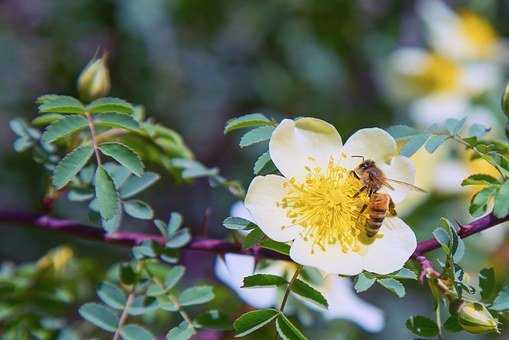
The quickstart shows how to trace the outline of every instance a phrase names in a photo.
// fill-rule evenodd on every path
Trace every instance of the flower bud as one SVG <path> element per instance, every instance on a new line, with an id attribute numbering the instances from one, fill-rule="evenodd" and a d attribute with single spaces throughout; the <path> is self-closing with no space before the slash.
<path id="1" fill-rule="evenodd" d="M 106 64 L 107 54 L 105 54 L 99 59 L 95 58 L 91 60 L 81 73 L 78 79 L 78 89 L 81 99 L 85 101 L 91 101 L 105 96 L 109 93 L 111 85 L 110 80 L 109 71 Z"/>
<path id="2" fill-rule="evenodd" d="M 501 99 L 501 104 L 502 110 L 505 115 L 509 117 L 509 83 L 507 84 Z"/>
<path id="3" fill-rule="evenodd" d="M 458 313 L 458 320 L 462 328 L 469 333 L 478 334 L 492 332 L 498 332 L 498 323 L 497 321 L 483 304 L 476 302 L 466 301 L 462 301 L 459 305 L 457 313 Z"/>

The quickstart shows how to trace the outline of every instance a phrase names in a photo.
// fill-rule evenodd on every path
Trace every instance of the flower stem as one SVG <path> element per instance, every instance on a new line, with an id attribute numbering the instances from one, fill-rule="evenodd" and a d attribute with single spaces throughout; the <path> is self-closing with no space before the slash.
<path id="1" fill-rule="evenodd" d="M 97 165 L 100 166 L 102 164 L 99 150 L 96 136 L 96 132 L 95 127 L 92 116 L 90 112 L 85 112 L 85 116 L 87 117 L 87 120 L 91 136 L 91 140 L 97 162 Z"/>
<path id="2" fill-rule="evenodd" d="M 280 308 L 279 307 L 280 312 L 283 312 L 286 304 L 292 287 L 295 281 L 298 277 L 303 267 L 302 265 L 298 265 L 297 268 L 294 273 L 286 288 L 283 298 Z"/>
<path id="3" fill-rule="evenodd" d="M 502 178 L 506 178 L 506 177 L 503 172 L 499 165 L 494 162 L 488 155 L 484 153 L 479 150 L 474 146 L 470 145 L 463 140 L 459 137 L 455 135 L 451 137 L 454 139 L 452 140 L 454 140 L 460 144 L 464 145 L 467 149 L 470 149 L 479 155 L 482 159 L 486 161 L 496 169 L 502 177 Z"/>
<path id="4" fill-rule="evenodd" d="M 118 340 L 120 336 L 120 330 L 123 325 L 126 321 L 128 316 L 128 310 L 134 299 L 134 292 L 131 292 L 128 296 L 127 300 L 125 305 L 118 323 L 117 328 L 114 334 L 113 339 L 114 340 Z"/>

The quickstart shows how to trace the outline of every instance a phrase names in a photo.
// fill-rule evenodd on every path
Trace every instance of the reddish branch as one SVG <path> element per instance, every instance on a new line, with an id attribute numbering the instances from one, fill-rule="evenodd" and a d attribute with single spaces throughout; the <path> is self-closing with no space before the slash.
<path id="1" fill-rule="evenodd" d="M 79 223 L 75 221 L 56 218 L 45 215 L 20 211 L 4 211 L 0 210 L 0 222 L 4 222 L 17 223 L 35 227 L 44 230 L 58 231 L 93 240 L 97 240 L 130 246 L 137 245 L 144 241 L 150 240 L 162 244 L 164 243 L 164 239 L 159 235 L 134 232 L 118 232 L 107 234 L 103 229 Z M 237 243 L 215 239 L 194 239 L 184 249 L 186 250 L 211 252 L 220 254 L 231 253 L 235 253 L 267 258 L 285 260 L 290 260 L 287 256 L 270 250 L 259 247 L 255 247 L 244 249 Z M 500 224 L 509 220 L 509 216 L 502 218 L 497 218 L 493 214 L 489 214 L 460 227 L 458 234 L 462 239 Z M 440 244 L 433 238 L 418 242 L 417 247 L 412 256 L 421 266 L 425 274 L 434 271 L 432 264 L 423 254 L 441 247 Z"/>

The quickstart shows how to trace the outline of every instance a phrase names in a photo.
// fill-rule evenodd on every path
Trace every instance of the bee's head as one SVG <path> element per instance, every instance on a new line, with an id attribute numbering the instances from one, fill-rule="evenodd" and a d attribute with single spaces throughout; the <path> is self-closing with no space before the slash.
<path id="1" fill-rule="evenodd" d="M 375 166 L 375 162 L 372 160 L 365 160 L 357 167 L 362 170 L 366 170 L 374 166 Z"/>

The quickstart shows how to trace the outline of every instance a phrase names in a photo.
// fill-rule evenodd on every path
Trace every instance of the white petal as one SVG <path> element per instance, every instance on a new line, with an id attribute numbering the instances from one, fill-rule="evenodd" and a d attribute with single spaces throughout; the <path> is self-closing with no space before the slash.
<path id="1" fill-rule="evenodd" d="M 334 126 L 322 120 L 314 118 L 302 118 L 295 121 L 287 119 L 283 120 L 274 131 L 270 139 L 269 148 L 271 159 L 282 174 L 287 178 L 294 177 L 301 181 L 306 175 L 305 167 L 313 168 L 318 167 L 325 168 L 331 156 L 336 158 L 341 147 L 342 143 L 341 138 Z"/>
<path id="2" fill-rule="evenodd" d="M 366 253 L 363 254 L 363 269 L 378 274 L 387 274 L 401 269 L 416 249 L 417 243 L 415 234 L 404 221 L 397 217 L 388 217 L 384 219 L 380 232 L 383 232 L 383 237 L 375 240 L 372 244 L 367 247 Z"/>
<path id="3" fill-rule="evenodd" d="M 341 318 L 350 320 L 356 323 L 365 330 L 369 332 L 378 332 L 382 330 L 385 324 L 383 311 L 376 307 L 364 301 L 357 296 L 353 290 L 351 280 L 347 278 L 341 278 L 337 276 L 329 275 L 326 280 L 324 288 L 324 292 L 329 305 L 329 309 L 324 314 L 327 319 L 334 319 Z"/>
<path id="4" fill-rule="evenodd" d="M 340 162 L 346 169 L 353 169 L 363 160 L 360 158 L 351 156 L 362 156 L 365 160 L 369 159 L 374 161 L 379 164 L 388 162 L 393 156 L 397 154 L 397 146 L 393 137 L 385 131 L 379 128 L 368 128 L 359 130 L 350 137 L 346 142 L 341 151 L 341 158 Z"/>
<path id="5" fill-rule="evenodd" d="M 245 206 L 252 216 L 254 221 L 267 236 L 275 241 L 286 242 L 295 238 L 299 231 L 299 226 L 292 226 L 292 222 L 286 215 L 286 211 L 276 205 L 285 196 L 285 190 L 282 184 L 287 180 L 283 177 L 275 175 L 268 175 L 266 176 L 258 176 L 254 178 L 250 185 L 244 202 Z"/>
<path id="6" fill-rule="evenodd" d="M 391 161 L 390 165 L 384 164 L 380 164 L 379 166 L 387 178 L 414 185 L 415 180 L 415 174 L 416 170 L 413 161 L 406 157 L 402 156 L 396 156 Z M 395 190 L 383 187 L 380 191 L 383 192 L 388 193 L 391 197 L 394 203 L 402 202 L 407 195 L 412 190 L 409 186 L 389 181 L 390 186 Z"/>
<path id="7" fill-rule="evenodd" d="M 230 216 L 243 218 L 250 221 L 253 221 L 253 218 L 249 211 L 246 208 L 243 202 L 242 201 L 238 201 L 231 206 L 230 211 Z"/>
<path id="8" fill-rule="evenodd" d="M 327 273 L 333 274 L 352 275 L 358 275 L 362 270 L 362 259 L 360 255 L 356 253 L 343 253 L 341 250 L 339 245 L 329 245 L 325 247 L 325 251 L 317 246 L 313 246 L 311 240 L 306 241 L 301 237 L 297 237 L 291 246 L 290 253 L 291 259 L 297 263 L 305 265 L 313 266 Z"/>
<path id="9" fill-rule="evenodd" d="M 276 288 L 240 288 L 243 283 L 243 278 L 253 274 L 255 263 L 254 258 L 250 256 L 234 254 L 225 254 L 225 262 L 218 257 L 215 264 L 215 273 L 218 278 L 233 290 L 248 304 L 256 308 L 266 308 L 275 305 L 276 293 L 277 295 Z"/>

